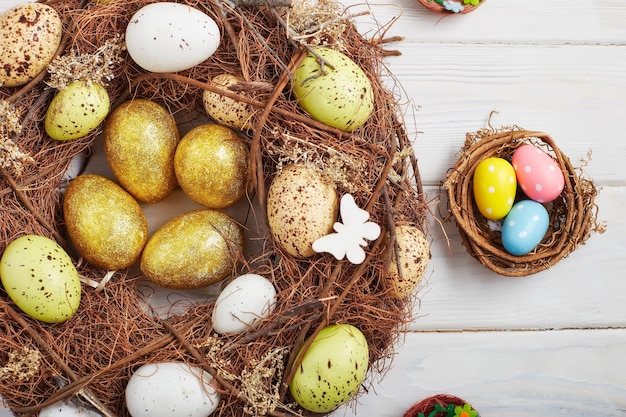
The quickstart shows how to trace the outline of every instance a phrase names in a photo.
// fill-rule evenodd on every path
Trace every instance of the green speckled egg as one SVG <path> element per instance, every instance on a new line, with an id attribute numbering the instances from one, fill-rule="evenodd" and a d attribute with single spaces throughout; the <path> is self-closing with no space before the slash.
<path id="1" fill-rule="evenodd" d="M 65 193 L 63 204 L 64 220 L 70 238 L 82 256 L 91 264 L 99 268 L 109 270 L 116 270 L 129 267 L 138 259 L 148 239 L 148 226 L 146 218 L 140 206 L 134 198 L 121 187 L 111 180 L 103 176 L 92 174 L 83 174 L 71 181 Z"/>
<path id="2" fill-rule="evenodd" d="M 322 47 L 318 47 L 314 50 L 326 61 L 322 67 L 317 57 L 310 53 L 302 62 L 294 73 L 293 92 L 301 108 L 307 112 L 312 118 L 329 126 L 350 132 L 360 127 L 368 120 L 374 109 L 373 93 L 371 83 L 364 71 L 351 59 L 342 53 L 333 49 Z"/>
<path id="3" fill-rule="evenodd" d="M 81 297 L 81 285 L 78 273 L 70 257 L 61 246 L 54 241 L 46 237 L 37 235 L 26 235 L 16 239 L 7 246 L 0 260 L 0 279 L 8 295 L 21 310 L 32 318 L 48 323 L 61 323 L 71 318 L 78 309 Z"/>
<path id="4" fill-rule="evenodd" d="M 82 81 L 74 81 L 65 88 L 57 93 L 51 102 L 46 113 L 44 125 L 47 134 L 52 138 L 58 140 L 68 140 L 81 138 L 97 128 L 109 113 L 110 107 L 109 95 L 104 87 L 97 83 L 89 83 Z"/>
<path id="5" fill-rule="evenodd" d="M 242 255 L 244 243 L 242 227 L 229 216 L 221 211 L 209 209 L 201 209 L 182 214 L 169 221 L 155 232 L 146 245 L 141 257 L 141 270 L 150 281 L 162 287 L 176 289 L 191 289 L 200 288 L 222 280 L 231 274 Z"/>
<path id="6" fill-rule="evenodd" d="M 53 58 L 60 44 L 62 35 L 62 22 L 56 10 L 46 4 L 30 2 L 11 8 L 0 15 L 0 69 L 0 86 L 13 87 L 24 85 L 43 71 Z"/>
<path id="7" fill-rule="evenodd" d="M 300 406 L 314 413 L 328 413 L 346 402 L 356 394 L 367 373 L 369 358 L 369 352 L 367 340 L 359 329 L 349 324 L 334 324 L 324 327 L 315 338 L 309 348 L 304 354 L 302 361 L 289 386 L 290 392 L 292 396 Z"/>
<path id="8" fill-rule="evenodd" d="M 135 99 L 122 104 L 112 111 L 105 125 L 104 136 L 105 154 L 111 168 L 119 182 L 129 193 L 142 202 L 154 203 L 164 200 L 175 188 L 177 184 L 174 167 L 174 154 L 180 139 L 179 132 L 173 116 L 162 106 L 152 101 L 144 99 Z"/>

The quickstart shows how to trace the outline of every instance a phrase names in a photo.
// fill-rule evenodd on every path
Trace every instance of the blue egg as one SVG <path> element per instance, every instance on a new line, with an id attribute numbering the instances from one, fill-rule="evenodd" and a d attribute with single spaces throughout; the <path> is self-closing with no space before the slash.
<path id="1" fill-rule="evenodd" d="M 537 202 L 530 200 L 523 200 L 516 203 L 506 217 L 502 229 L 502 242 L 505 249 L 511 254 L 518 256 L 526 254 L 533 250 L 543 239 L 548 229 L 549 221 L 549 216 L 547 211 L 543 205 Z"/>

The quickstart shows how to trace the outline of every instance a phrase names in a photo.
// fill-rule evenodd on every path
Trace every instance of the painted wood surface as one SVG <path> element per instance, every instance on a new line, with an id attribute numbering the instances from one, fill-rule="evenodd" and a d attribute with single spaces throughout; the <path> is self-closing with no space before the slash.
<path id="1" fill-rule="evenodd" d="M 400 342 L 390 370 L 384 375 L 371 374 L 373 383 L 359 400 L 334 412 L 334 416 L 400 417 L 413 402 L 441 391 L 457 395 L 471 402 L 483 417 L 565 416 L 569 417 L 626 416 L 626 257 L 623 253 L 626 241 L 626 165 L 626 2 L 622 0 L 489 0 L 476 11 L 466 15 L 440 15 L 429 12 L 413 0 L 343 1 L 353 13 L 369 9 L 371 14 L 357 18 L 362 32 L 369 37 L 404 36 L 403 41 L 386 45 L 403 53 L 388 59 L 389 81 L 406 102 L 406 127 L 413 138 L 432 212 L 430 235 L 433 256 L 426 277 L 417 295 L 415 318 Z M 598 220 L 606 223 L 606 233 L 594 233 L 588 242 L 551 269 L 527 278 L 504 278 L 480 266 L 463 248 L 454 222 L 447 220 L 446 203 L 440 186 L 465 140 L 465 134 L 487 126 L 490 112 L 497 111 L 490 121 L 493 126 L 514 125 L 549 133 L 575 165 L 591 156 L 584 171 L 599 186 Z M 17 1 L 0 0 L 0 9 Z"/>

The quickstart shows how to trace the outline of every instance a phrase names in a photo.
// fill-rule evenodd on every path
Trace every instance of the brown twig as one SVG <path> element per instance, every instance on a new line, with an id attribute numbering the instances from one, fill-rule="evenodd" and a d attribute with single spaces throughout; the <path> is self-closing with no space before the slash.
<path id="1" fill-rule="evenodd" d="M 67 242 L 60 234 L 53 225 L 48 222 L 33 205 L 29 199 L 16 182 L 11 173 L 1 166 L 0 171 L 7 181 L 19 199 L 25 207 L 34 217 L 37 221 L 49 231 L 57 242 L 64 250 L 70 254 L 73 253 Z"/>

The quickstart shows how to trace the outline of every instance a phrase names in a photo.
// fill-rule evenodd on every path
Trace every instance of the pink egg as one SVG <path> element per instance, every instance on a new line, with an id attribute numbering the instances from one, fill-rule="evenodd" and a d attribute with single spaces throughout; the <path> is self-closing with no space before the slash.
<path id="1" fill-rule="evenodd" d="M 564 186 L 564 175 L 556 161 L 547 153 L 535 146 L 531 145 L 523 145 L 514 152 L 512 159 L 512 164 L 516 173 L 517 181 L 524 193 L 531 199 L 541 203 L 550 202 L 557 198 L 563 190 Z"/>

